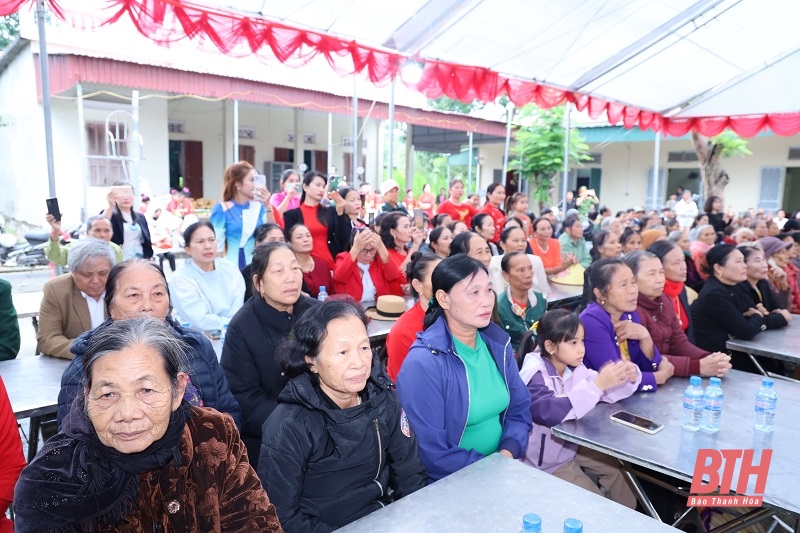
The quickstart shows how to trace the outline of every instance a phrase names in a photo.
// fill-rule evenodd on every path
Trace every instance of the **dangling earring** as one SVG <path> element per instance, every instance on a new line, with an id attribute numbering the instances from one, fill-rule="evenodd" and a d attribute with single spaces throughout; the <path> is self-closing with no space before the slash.
<path id="1" fill-rule="evenodd" d="M 603 300 L 601 300 L 601 306 L 604 306 L 605 305 L 605 301 Z"/>

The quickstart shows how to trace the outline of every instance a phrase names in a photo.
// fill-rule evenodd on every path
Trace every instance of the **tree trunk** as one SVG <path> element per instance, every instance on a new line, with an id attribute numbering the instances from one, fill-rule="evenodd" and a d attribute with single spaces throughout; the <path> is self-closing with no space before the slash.
<path id="1" fill-rule="evenodd" d="M 720 160 L 723 149 L 722 143 L 714 143 L 711 139 L 693 130 L 692 135 L 692 141 L 698 157 L 698 163 L 703 184 L 703 193 L 705 198 L 712 196 L 718 196 L 724 206 L 724 191 L 726 186 L 730 181 L 727 172 L 719 167 Z"/>

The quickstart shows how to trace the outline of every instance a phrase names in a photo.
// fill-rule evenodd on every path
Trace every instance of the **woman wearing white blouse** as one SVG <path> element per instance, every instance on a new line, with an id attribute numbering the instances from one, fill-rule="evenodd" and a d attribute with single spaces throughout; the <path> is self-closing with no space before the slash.
<path id="1" fill-rule="evenodd" d="M 169 288 L 173 305 L 183 320 L 188 321 L 193 328 L 204 330 L 222 329 L 239 309 L 242 305 L 245 289 L 244 281 L 235 264 L 216 256 L 216 241 L 213 226 L 208 222 L 198 222 L 188 227 L 184 233 L 185 249 L 191 258 L 186 265 L 178 269 L 171 278 Z"/>

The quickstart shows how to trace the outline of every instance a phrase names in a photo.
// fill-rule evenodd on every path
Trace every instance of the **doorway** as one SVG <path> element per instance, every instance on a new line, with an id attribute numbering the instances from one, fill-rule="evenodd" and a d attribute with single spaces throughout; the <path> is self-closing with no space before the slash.
<path id="1" fill-rule="evenodd" d="M 201 141 L 179 141 L 169 140 L 170 189 L 176 189 L 184 187 L 188 187 L 192 198 L 203 198 L 203 157 Z"/>
<path id="2" fill-rule="evenodd" d="M 693 195 L 702 195 L 702 182 L 698 169 L 668 169 L 666 193 L 668 199 L 671 194 L 674 194 L 678 187 L 685 189 L 689 189 Z M 698 201 L 698 206 L 702 205 Z"/>
<path id="3" fill-rule="evenodd" d="M 800 205 L 800 167 L 788 167 L 785 174 L 784 189 L 781 206 L 786 212 L 788 214 L 798 209 Z"/>

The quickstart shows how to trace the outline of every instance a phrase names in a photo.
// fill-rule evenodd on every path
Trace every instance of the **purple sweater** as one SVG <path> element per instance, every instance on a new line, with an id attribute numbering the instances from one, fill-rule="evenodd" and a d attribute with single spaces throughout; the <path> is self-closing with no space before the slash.
<path id="1" fill-rule="evenodd" d="M 551 361 L 541 358 L 538 346 L 535 351 L 526 355 L 520 374 L 530 393 L 533 425 L 523 462 L 551 474 L 574 459 L 578 446 L 553 436 L 550 428 L 566 420 L 579 419 L 592 410 L 599 401 L 612 403 L 628 397 L 635 392 L 641 379 L 641 372 L 637 372 L 638 376 L 635 383 L 627 383 L 602 392 L 596 385 L 597 372 L 588 369 L 582 364 L 574 368 L 565 370 L 563 379 L 558 373 Z"/>
<path id="2" fill-rule="evenodd" d="M 621 360 L 620 349 L 616 341 L 616 337 L 610 315 L 597 302 L 591 302 L 579 316 L 585 328 L 585 343 L 586 353 L 584 359 L 584 365 L 593 370 L 599 370 L 606 362 Z M 653 373 L 659 368 L 662 357 L 654 343 L 654 356 L 651 361 L 642 351 L 637 340 L 628 340 L 628 348 L 631 361 L 637 365 L 642 372 L 642 379 L 638 390 L 645 392 L 657 390 L 656 378 Z M 623 318 L 631 320 L 635 323 L 642 324 L 638 312 L 634 311 L 630 313 L 624 313 Z"/>

